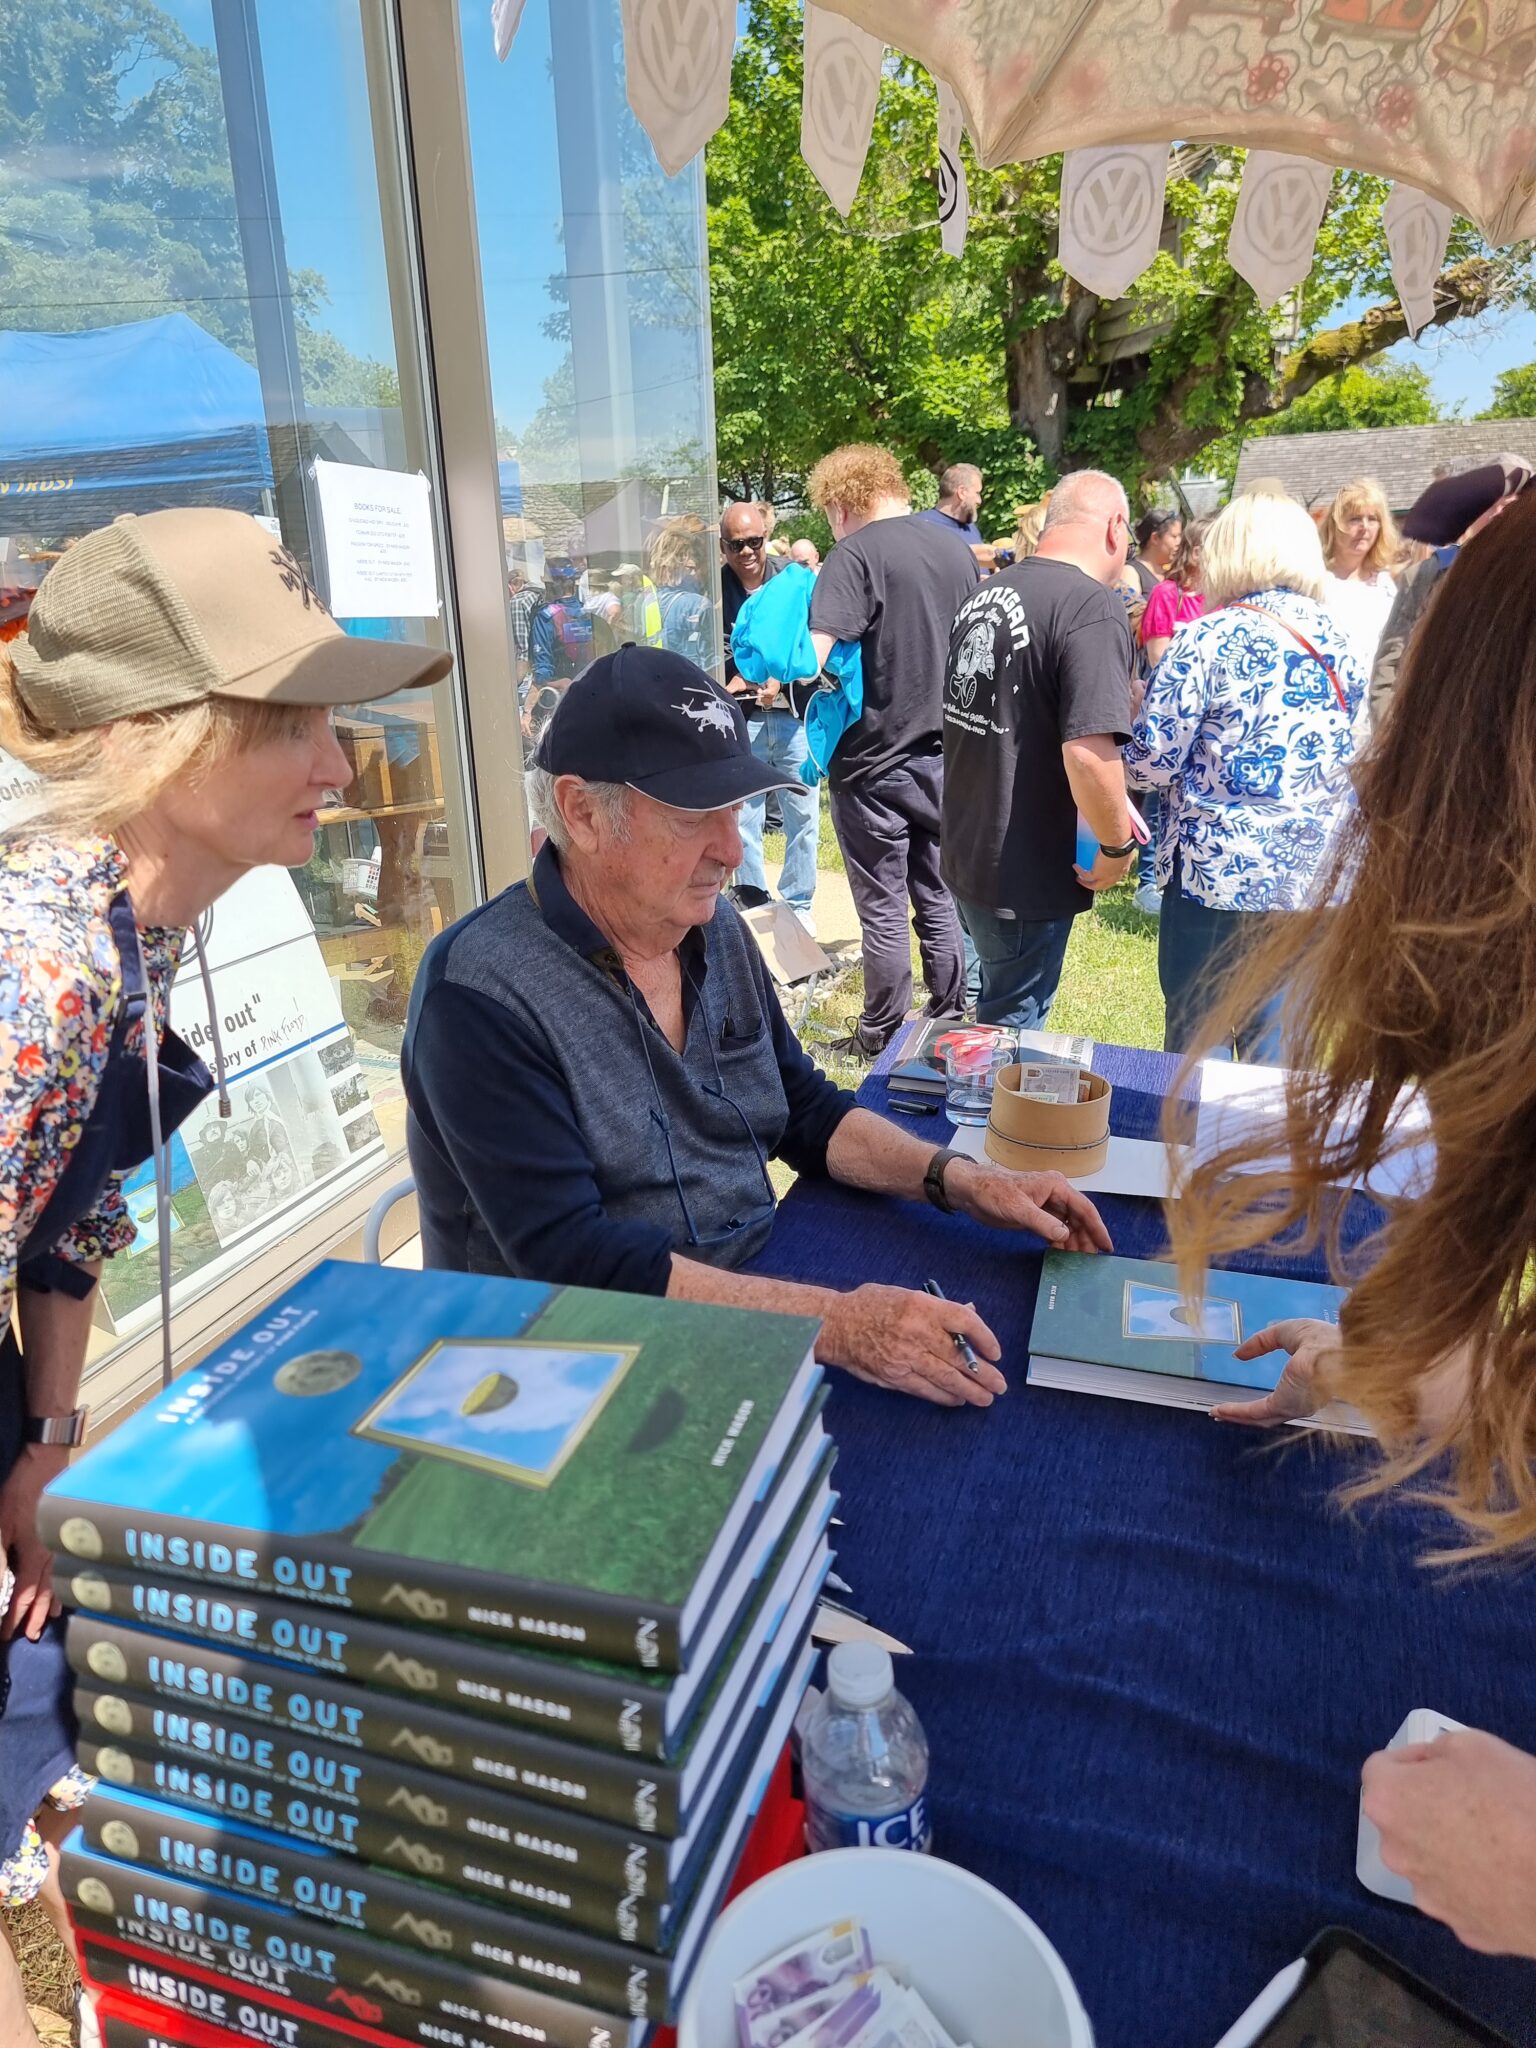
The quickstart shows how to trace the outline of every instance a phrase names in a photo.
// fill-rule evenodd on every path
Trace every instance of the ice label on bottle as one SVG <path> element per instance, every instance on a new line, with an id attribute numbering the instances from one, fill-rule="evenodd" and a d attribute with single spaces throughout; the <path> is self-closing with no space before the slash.
<path id="1" fill-rule="evenodd" d="M 815 1811 L 812 1821 L 813 1848 L 817 1851 L 854 1847 L 875 1847 L 929 1853 L 932 1845 L 932 1832 L 925 1796 L 919 1796 L 911 1805 L 894 1814 L 884 1816 L 852 1815 L 822 1808 Z"/>

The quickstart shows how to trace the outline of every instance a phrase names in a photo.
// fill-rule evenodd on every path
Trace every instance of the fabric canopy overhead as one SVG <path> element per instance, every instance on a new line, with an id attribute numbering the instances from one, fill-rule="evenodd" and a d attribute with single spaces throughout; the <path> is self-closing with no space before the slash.
<path id="1" fill-rule="evenodd" d="M 1490 241 L 1505 242 L 1536 232 L 1536 7 L 1507 0 L 946 0 L 819 0 L 821 4 L 918 60 L 955 90 L 979 159 L 988 166 L 1094 145 L 1211 139 L 1371 171 L 1437 197 L 1470 218 Z"/>
<path id="2" fill-rule="evenodd" d="M 144 511 L 183 504 L 215 504 L 254 512 L 273 481 L 258 371 L 181 312 L 147 320 L 69 333 L 0 330 L 0 532 L 84 532 L 126 511 Z"/>
<path id="3" fill-rule="evenodd" d="M 894 49 L 926 66 L 939 89 L 939 206 L 946 252 L 964 249 L 966 199 L 957 137 L 963 123 L 984 166 L 1065 153 L 1059 254 L 1067 271 L 1102 297 L 1117 297 L 1152 260 L 1158 247 L 1169 144 L 1201 140 L 1250 150 L 1229 255 L 1267 305 L 1305 278 L 1335 165 L 1373 172 L 1395 181 L 1382 223 L 1410 332 L 1429 320 L 1455 209 L 1495 244 L 1536 234 L 1536 0 L 806 0 L 802 151 L 838 211 L 848 214 L 867 152 L 884 51 Z M 622 0 L 628 98 L 669 174 L 681 169 L 725 118 L 738 0 Z"/>

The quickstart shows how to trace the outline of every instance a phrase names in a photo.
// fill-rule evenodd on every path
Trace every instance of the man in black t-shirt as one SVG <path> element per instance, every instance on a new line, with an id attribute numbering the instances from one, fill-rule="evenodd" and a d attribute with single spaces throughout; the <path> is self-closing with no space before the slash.
<path id="1" fill-rule="evenodd" d="M 1037 554 L 984 583 L 958 612 L 951 635 L 944 696 L 943 877 L 953 891 L 981 966 L 977 1020 L 1034 1030 L 1044 1023 L 1059 982 L 1074 917 L 1129 871 L 1135 856 L 1120 749 L 1130 734 L 1133 649 L 1117 585 L 1130 538 L 1125 494 L 1113 477 L 1085 470 L 1070 475 L 1055 489 Z M 1090 871 L 1074 865 L 1079 811 L 1100 846 Z"/>
<path id="2" fill-rule="evenodd" d="M 942 691 L 945 655 L 955 611 L 975 588 L 980 571 L 960 534 L 913 518 L 904 475 L 894 457 L 875 446 L 850 446 L 835 451 L 816 466 L 808 481 L 809 501 L 828 517 L 836 542 L 817 578 L 810 609 L 811 641 L 823 666 L 835 640 L 858 640 L 863 657 L 863 713 L 840 739 L 829 767 L 830 808 L 861 926 L 865 977 L 864 1006 L 847 1048 L 868 1057 L 878 1053 L 904 1020 L 912 995 L 908 902 L 929 994 L 927 1015 L 959 1016 L 964 1005 L 964 960 L 955 906 L 939 874 L 939 831 L 943 776 Z"/>

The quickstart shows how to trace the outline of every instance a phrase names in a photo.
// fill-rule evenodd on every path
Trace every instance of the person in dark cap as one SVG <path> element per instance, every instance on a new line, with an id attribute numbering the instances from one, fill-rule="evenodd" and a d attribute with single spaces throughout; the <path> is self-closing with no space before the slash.
<path id="1" fill-rule="evenodd" d="M 1405 538 L 1429 546 L 1433 551 L 1402 580 L 1382 633 L 1372 673 L 1369 707 L 1372 729 L 1379 728 L 1391 705 L 1403 656 L 1439 582 L 1464 543 L 1504 511 L 1532 482 L 1536 472 L 1529 460 L 1511 453 L 1506 453 L 1435 480 L 1424 490 L 1400 524 Z"/>
<path id="2" fill-rule="evenodd" d="M 744 800 L 783 783 L 779 772 L 754 757 L 741 707 L 700 668 L 672 651 L 632 646 L 600 659 L 572 683 L 540 742 L 529 779 L 532 813 L 549 835 L 529 876 L 440 934 L 426 950 L 415 986 L 402 1056 L 425 1264 L 820 1317 L 819 1358 L 942 1404 L 986 1404 L 1003 1389 L 997 1340 L 972 1307 L 903 1288 L 869 1284 L 844 1292 L 769 1278 L 775 1202 L 768 1160 L 875 1192 L 922 1200 L 1074 1250 L 1110 1249 L 1094 1205 L 1059 1175 L 1008 1173 L 936 1147 L 855 1104 L 815 1067 L 786 1024 L 754 937 L 721 892 L 742 855 L 736 814 Z M 975 1374 L 960 1361 L 957 1332 L 980 1354 Z"/>

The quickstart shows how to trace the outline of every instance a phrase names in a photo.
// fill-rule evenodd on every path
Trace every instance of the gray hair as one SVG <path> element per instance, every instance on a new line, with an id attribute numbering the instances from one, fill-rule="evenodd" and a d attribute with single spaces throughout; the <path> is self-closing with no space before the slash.
<path id="1" fill-rule="evenodd" d="M 969 485 L 979 491 L 983 484 L 983 473 L 975 464 L 961 463 L 948 466 L 942 473 L 938 483 L 939 495 L 941 499 L 960 495 Z"/>
<path id="2" fill-rule="evenodd" d="M 528 810 L 532 822 L 544 830 L 557 853 L 566 853 L 569 847 L 569 836 L 555 797 L 556 775 L 544 768 L 532 767 L 526 773 L 526 793 Z M 629 785 L 588 781 L 583 784 L 601 814 L 611 837 L 621 842 L 628 840 L 631 792 Z"/>
<path id="3" fill-rule="evenodd" d="M 1125 490 L 1117 479 L 1104 472 L 1087 469 L 1068 473 L 1051 493 L 1042 536 L 1069 524 L 1097 523 L 1118 513 L 1129 521 L 1129 505 Z"/>

